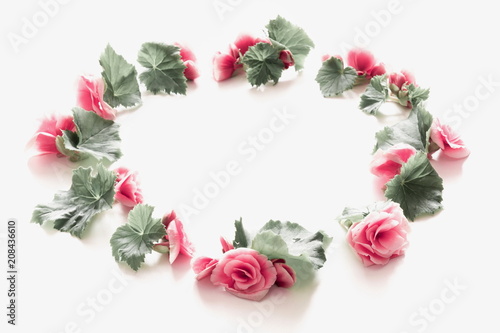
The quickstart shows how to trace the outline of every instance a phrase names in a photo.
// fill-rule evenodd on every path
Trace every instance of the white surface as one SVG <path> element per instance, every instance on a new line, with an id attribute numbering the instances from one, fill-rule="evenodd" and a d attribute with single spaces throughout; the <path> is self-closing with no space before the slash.
<path id="1" fill-rule="evenodd" d="M 389 1 L 319 2 L 301 7 L 289 1 L 224 1 L 234 9 L 219 16 L 211 1 L 141 1 L 139 5 L 127 5 L 122 1 L 68 1 L 16 54 L 8 40 L 8 33 L 20 33 L 24 17 L 30 18 L 42 9 L 36 0 L 1 3 L 2 41 L 2 118 L 0 125 L 2 148 L 1 234 L 8 218 L 18 219 L 19 268 L 18 327 L 6 326 L 6 280 L 1 278 L 1 326 L 12 332 L 74 332 L 145 331 L 274 332 L 285 327 L 288 332 L 477 332 L 498 330 L 499 269 L 496 243 L 498 231 L 498 167 L 496 151 L 500 81 L 497 10 L 486 0 L 448 6 L 429 1 L 402 1 L 388 23 L 377 32 L 373 13 L 388 8 Z M 199 214 L 184 221 L 198 255 L 219 255 L 219 234 L 233 239 L 233 220 L 242 217 L 247 228 L 254 230 L 270 219 L 297 221 L 311 230 L 323 229 L 334 237 L 325 266 L 310 286 L 289 290 L 274 289 L 260 304 L 236 298 L 206 283 L 197 283 L 186 259 L 173 264 L 153 253 L 138 273 L 114 262 L 108 242 L 113 231 L 127 219 L 119 204 L 94 221 L 83 240 L 29 222 L 35 204 L 49 202 L 56 191 L 68 189 L 73 164 L 63 159 L 33 158 L 24 148 L 42 116 L 54 112 L 68 114 L 75 103 L 75 79 L 82 73 L 99 74 L 98 59 L 107 42 L 141 71 L 135 57 L 143 41 L 186 42 L 197 55 L 202 76 L 188 88 L 187 96 L 153 96 L 144 92 L 142 108 L 119 115 L 124 156 L 115 164 L 138 170 L 146 202 L 156 207 L 155 216 L 192 202 L 195 189 L 201 189 L 211 180 L 210 173 L 222 171 L 229 161 L 238 161 L 241 171 Z M 428 107 L 432 114 L 457 125 L 473 153 L 464 161 L 437 160 L 434 165 L 444 180 L 444 210 L 433 217 L 413 222 L 408 255 L 380 268 L 365 268 L 344 241 L 345 232 L 333 221 L 346 205 L 361 206 L 382 198 L 368 169 L 375 132 L 391 121 L 367 116 L 357 109 L 359 92 L 336 99 L 323 99 L 314 79 L 323 53 L 343 54 L 342 43 L 354 45 L 358 29 L 372 29 L 368 48 L 392 70 L 406 68 L 414 72 L 420 85 L 432 87 Z M 211 78 L 211 58 L 216 51 L 224 51 L 240 32 L 260 33 L 269 20 L 279 14 L 305 29 L 316 44 L 302 73 L 287 72 L 278 85 L 253 90 L 242 76 L 217 85 Z M 270 124 L 275 110 L 286 110 L 295 116 L 251 161 L 237 148 Z M 1 239 L 1 268 L 5 272 L 5 239 Z M 496 83 L 489 92 L 482 82 L 489 78 Z M 399 112 L 396 106 L 386 106 L 386 112 Z M 466 289 L 449 289 L 454 283 Z M 421 312 L 430 307 L 427 320 Z M 463 106 L 460 114 L 453 105 Z"/>

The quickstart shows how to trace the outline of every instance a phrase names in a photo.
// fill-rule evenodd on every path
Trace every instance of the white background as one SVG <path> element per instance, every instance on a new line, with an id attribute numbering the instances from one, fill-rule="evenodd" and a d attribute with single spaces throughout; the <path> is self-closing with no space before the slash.
<path id="1" fill-rule="evenodd" d="M 212 1 L 141 1 L 131 6 L 122 1 L 71 1 L 59 5 L 53 16 L 43 23 L 42 7 L 36 0 L 3 2 L 0 9 L 2 118 L 0 132 L 2 145 L 0 231 L 5 236 L 7 219 L 18 219 L 18 326 L 6 325 L 7 286 L 5 277 L 0 285 L 1 325 L 13 332 L 76 332 L 145 331 L 274 332 L 285 329 L 289 332 L 331 331 L 336 332 L 498 332 L 499 271 L 498 266 L 498 167 L 497 146 L 500 86 L 497 10 L 486 0 L 446 5 L 432 1 L 385 1 L 308 1 L 307 5 L 284 1 L 219 0 L 230 8 L 218 13 Z M 55 191 L 69 189 L 72 168 L 79 166 L 64 159 L 36 157 L 25 147 L 42 117 L 51 113 L 69 114 L 75 104 L 76 80 L 80 74 L 100 74 L 99 58 L 107 43 L 142 71 L 135 59 L 142 42 L 187 43 L 197 55 L 201 77 L 189 86 L 187 96 L 153 96 L 143 90 L 143 107 L 119 114 L 124 157 L 113 165 L 138 170 L 146 202 L 156 207 L 155 217 L 193 203 L 195 192 L 211 181 L 210 174 L 222 171 L 231 160 L 239 162 L 240 172 L 197 214 L 185 218 L 185 227 L 199 255 L 219 256 L 219 235 L 233 238 L 233 221 L 242 217 L 247 229 L 257 229 L 270 219 L 299 222 L 312 231 L 322 229 L 334 237 L 327 262 L 310 285 L 289 290 L 274 289 L 262 303 L 241 300 L 206 283 L 197 283 L 185 257 L 170 266 L 166 257 L 148 255 L 146 265 L 137 273 L 114 261 L 108 243 L 114 229 L 126 222 L 126 211 L 119 205 L 95 219 L 82 240 L 29 222 L 35 204 L 50 202 Z M 382 109 L 393 116 L 374 118 L 357 109 L 361 89 L 338 99 L 324 99 L 315 80 L 324 53 L 345 55 L 346 45 L 365 46 L 391 70 L 410 69 L 421 86 L 432 88 L 428 108 L 432 114 L 456 126 L 473 153 L 466 160 L 455 161 L 438 157 L 432 163 L 444 180 L 444 210 L 437 215 L 413 222 L 407 254 L 383 267 L 365 268 L 344 241 L 345 233 L 334 220 L 345 206 L 363 206 L 383 198 L 368 168 L 376 130 L 407 115 L 408 111 L 389 104 Z M 224 51 L 240 32 L 263 36 L 264 25 L 278 14 L 304 28 L 316 44 L 301 74 L 288 70 L 278 85 L 253 89 L 243 76 L 218 84 L 211 78 L 211 58 L 216 51 Z M 251 161 L 238 148 L 269 125 L 275 115 L 274 110 L 285 110 L 294 117 Z M 8 34 L 21 34 L 25 18 L 32 22 L 35 15 L 43 25 L 15 51 Z M 6 244 L 2 237 L 1 268 L 6 272 Z"/>

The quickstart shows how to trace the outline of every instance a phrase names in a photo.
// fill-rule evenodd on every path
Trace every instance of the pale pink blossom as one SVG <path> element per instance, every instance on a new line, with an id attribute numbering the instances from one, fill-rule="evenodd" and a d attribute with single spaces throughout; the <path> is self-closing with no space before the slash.
<path id="1" fill-rule="evenodd" d="M 404 70 L 403 69 L 400 73 L 396 73 L 396 72 L 390 74 L 389 77 L 389 84 L 393 85 L 399 89 L 401 89 L 406 83 L 406 85 L 415 84 L 416 82 L 414 75 L 408 71 Z"/>
<path id="2" fill-rule="evenodd" d="M 407 235 L 410 230 L 409 223 L 398 203 L 392 202 L 388 202 L 382 209 L 371 212 L 359 222 L 352 225 L 349 229 L 347 235 L 347 241 L 361 259 L 365 266 L 378 265 L 384 265 L 388 263 L 390 259 L 400 256 L 404 254 L 409 244 L 407 239 Z"/>
<path id="3" fill-rule="evenodd" d="M 107 104 L 104 100 L 105 84 L 103 78 L 90 75 L 82 75 L 78 81 L 77 102 L 78 106 L 88 111 L 93 111 L 104 119 L 113 120 L 116 118 L 116 110 Z"/>
<path id="4" fill-rule="evenodd" d="M 207 257 L 199 257 L 197 258 L 193 259 L 191 265 L 193 270 L 196 275 L 196 280 L 201 280 L 205 278 L 210 276 L 215 268 L 219 260 Z"/>
<path id="5" fill-rule="evenodd" d="M 194 80 L 199 77 L 199 71 L 196 65 L 196 57 L 192 50 L 186 46 L 178 43 L 174 43 L 174 45 L 180 48 L 180 55 L 181 59 L 186 67 L 184 71 L 184 76 L 185 76 L 187 80 Z"/>
<path id="6" fill-rule="evenodd" d="M 277 276 L 277 271 L 273 264 L 267 257 L 252 249 L 244 248 L 240 248 L 226 251 L 212 272 L 210 278 L 211 282 L 215 285 L 223 286 L 227 291 L 236 296 L 246 299 L 257 301 L 261 300 L 268 292 L 271 287 L 275 284 Z"/>
<path id="7" fill-rule="evenodd" d="M 229 54 L 225 54 L 218 52 L 213 59 L 213 76 L 215 81 L 219 82 L 231 78 L 236 70 L 237 58 L 236 58 Z"/>
<path id="8" fill-rule="evenodd" d="M 273 259 L 272 262 L 277 272 L 277 276 L 275 284 L 279 287 L 290 288 L 295 284 L 296 280 L 296 275 L 294 270 L 290 266 L 286 265 L 286 261 L 283 259 Z"/>
<path id="9" fill-rule="evenodd" d="M 471 151 L 467 148 L 457 132 L 448 125 L 444 125 L 440 123 L 439 119 L 435 118 L 431 127 L 430 135 L 430 139 L 431 143 L 437 145 L 441 149 L 442 153 L 449 157 L 458 159 L 468 157 Z"/>
<path id="10" fill-rule="evenodd" d="M 416 149 L 411 145 L 403 143 L 399 143 L 385 150 L 379 149 L 374 153 L 370 168 L 371 173 L 380 178 L 382 183 L 385 184 L 400 173 L 402 165 L 406 163 L 410 157 L 416 154 Z"/>
<path id="11" fill-rule="evenodd" d="M 385 68 L 383 64 L 376 64 L 375 58 L 372 53 L 366 50 L 360 49 L 353 49 L 348 52 L 347 60 L 347 64 L 357 70 L 359 76 L 364 76 L 370 78 L 377 75 L 381 75 L 385 73 Z"/>
<path id="12" fill-rule="evenodd" d="M 120 167 L 115 170 L 117 176 L 115 184 L 115 199 L 122 204 L 128 207 L 133 207 L 138 204 L 143 202 L 143 196 L 139 184 L 137 177 L 137 173 L 133 172 L 126 168 Z"/>
<path id="13" fill-rule="evenodd" d="M 162 222 L 166 230 L 166 236 L 163 237 L 162 242 L 154 245 L 155 250 L 162 253 L 169 252 L 169 262 L 172 263 L 175 261 L 179 254 L 182 254 L 192 258 L 194 251 L 194 247 L 188 239 L 181 221 L 177 218 L 176 213 L 173 211 L 164 215 Z"/>
<path id="14" fill-rule="evenodd" d="M 76 127 L 72 116 L 51 115 L 46 117 L 41 121 L 40 125 L 33 138 L 33 142 L 40 155 L 51 154 L 55 154 L 59 156 L 64 156 L 58 149 L 56 144 L 56 140 L 57 136 L 61 136 L 63 130 L 72 131 L 76 131 Z"/>

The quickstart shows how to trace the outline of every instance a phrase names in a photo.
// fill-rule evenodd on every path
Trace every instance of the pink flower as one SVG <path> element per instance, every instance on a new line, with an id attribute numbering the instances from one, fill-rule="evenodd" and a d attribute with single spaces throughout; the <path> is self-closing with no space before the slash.
<path id="1" fill-rule="evenodd" d="M 230 250 L 234 249 L 234 246 L 224 238 L 222 237 L 220 237 L 220 241 L 222 246 L 222 252 L 224 253 Z"/>
<path id="2" fill-rule="evenodd" d="M 255 45 L 261 42 L 270 43 L 270 41 L 266 39 L 256 38 L 250 35 L 249 35 L 244 34 L 239 36 L 236 40 L 230 47 L 230 53 L 234 58 L 239 60 L 240 56 L 243 57 L 250 47 Z"/>
<path id="3" fill-rule="evenodd" d="M 199 72 L 196 66 L 196 57 L 192 51 L 187 46 L 179 44 L 180 43 L 174 43 L 174 45 L 180 48 L 180 55 L 181 59 L 186 67 L 184 71 L 184 76 L 185 76 L 187 80 L 194 80 L 199 77 Z"/>
<path id="4" fill-rule="evenodd" d="M 217 264 L 210 277 L 211 281 L 215 285 L 221 285 L 229 292 L 238 297 L 256 301 L 261 300 L 268 292 L 272 285 L 276 282 L 277 272 L 273 264 L 267 257 L 252 249 L 244 248 L 238 248 L 226 252 Z"/>
<path id="5" fill-rule="evenodd" d="M 378 265 L 384 265 L 388 263 L 390 259 L 403 255 L 408 246 L 407 235 L 410 230 L 408 221 L 404 215 L 400 205 L 394 202 L 388 202 L 386 206 L 380 210 L 371 212 L 360 222 L 353 224 L 348 231 L 347 236 L 347 240 L 350 245 L 362 260 L 365 266 Z"/>
<path id="6" fill-rule="evenodd" d="M 228 79 L 232 77 L 236 69 L 237 58 L 236 58 L 231 55 L 218 52 L 213 59 L 213 76 L 215 81 L 219 82 Z"/>
<path id="7" fill-rule="evenodd" d="M 39 152 L 39 155 L 51 154 L 55 154 L 59 156 L 64 156 L 57 148 L 56 141 L 56 136 L 61 136 L 63 130 L 76 131 L 76 127 L 73 120 L 73 116 L 68 116 L 50 115 L 42 120 L 40 125 L 37 131 L 34 136 L 33 140 L 34 144 Z"/>
<path id="8" fill-rule="evenodd" d="M 214 270 L 218 262 L 218 260 L 207 257 L 198 257 L 192 261 L 192 268 L 196 275 L 197 274 L 196 278 L 197 280 L 201 280 L 211 275 L 213 270 Z"/>
<path id="9" fill-rule="evenodd" d="M 194 248 L 188 239 L 186 234 L 184 230 L 182 222 L 177 218 L 175 213 L 173 210 L 171 213 L 167 214 L 163 217 L 162 222 L 165 227 L 167 235 L 164 237 L 162 242 L 154 245 L 153 248 L 157 251 L 163 253 L 169 252 L 169 260 L 171 264 L 175 261 L 179 254 L 183 254 L 187 256 L 192 257 L 194 252 Z"/>
<path id="10" fill-rule="evenodd" d="M 465 145 L 463 141 L 457 133 L 450 126 L 441 124 L 439 119 L 435 118 L 431 127 L 430 137 L 431 145 L 434 144 L 438 146 L 441 149 L 442 153 L 449 157 L 458 159 L 467 157 L 470 153 L 469 149 Z"/>
<path id="11" fill-rule="evenodd" d="M 403 70 L 399 73 L 391 73 L 389 76 L 389 84 L 394 86 L 398 88 L 398 90 L 402 88 L 405 84 L 407 85 L 416 83 L 415 78 L 413 74 L 405 70 Z"/>
<path id="12" fill-rule="evenodd" d="M 375 65 L 375 59 L 372 53 L 366 50 L 358 49 L 354 49 L 348 52 L 347 61 L 348 65 L 352 67 L 357 70 L 359 76 L 365 75 L 368 78 L 374 77 L 372 76 L 380 75 L 385 73 L 385 68 L 383 64 Z"/>
<path id="13" fill-rule="evenodd" d="M 104 101 L 103 96 L 104 96 L 105 86 L 104 80 L 100 77 L 96 77 L 91 75 L 86 76 L 81 76 L 78 83 L 77 101 L 77 105 L 88 111 L 93 111 L 104 119 L 113 120 L 116 118 L 116 111 Z"/>
<path id="14" fill-rule="evenodd" d="M 143 202 L 143 197 L 137 178 L 137 173 L 133 172 L 126 168 L 120 167 L 115 170 L 117 177 L 115 187 L 115 199 L 125 206 L 129 207 L 133 207 L 138 204 Z"/>
<path id="15" fill-rule="evenodd" d="M 400 173 L 401 166 L 406 163 L 410 157 L 416 154 L 416 150 L 413 146 L 403 143 L 399 143 L 386 150 L 378 149 L 374 155 L 370 167 L 370 172 L 380 178 L 384 185 L 385 184 Z"/>
<path id="16" fill-rule="evenodd" d="M 284 69 L 288 69 L 289 67 L 294 65 L 294 59 L 292 53 L 288 50 L 283 50 L 280 52 L 279 59 L 283 62 L 284 66 Z"/>
<path id="17" fill-rule="evenodd" d="M 328 54 L 324 54 L 326 55 L 323 55 L 321 59 L 322 59 L 323 62 L 330 59 L 332 57 L 334 57 L 342 61 L 343 63 L 343 59 L 342 56 L 338 55 L 334 55 L 332 56 Z"/>
<path id="18" fill-rule="evenodd" d="M 294 270 L 290 266 L 286 265 L 284 259 L 273 259 L 272 262 L 277 272 L 276 285 L 280 287 L 289 288 L 295 284 L 296 280 L 296 275 Z"/>

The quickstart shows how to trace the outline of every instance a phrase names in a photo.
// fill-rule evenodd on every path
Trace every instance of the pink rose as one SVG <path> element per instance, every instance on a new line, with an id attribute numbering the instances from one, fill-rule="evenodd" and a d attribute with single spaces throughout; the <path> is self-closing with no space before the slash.
<path id="1" fill-rule="evenodd" d="M 296 280 L 296 275 L 294 270 L 290 266 L 286 265 L 284 259 L 273 259 L 272 262 L 277 272 L 276 285 L 280 287 L 289 288 L 295 284 Z"/>
<path id="2" fill-rule="evenodd" d="M 78 83 L 77 101 L 77 105 L 88 111 L 93 111 L 104 119 L 113 120 L 116 118 L 116 111 L 104 101 L 103 96 L 104 96 L 105 86 L 104 80 L 100 77 L 96 77 L 91 75 L 86 76 L 81 76 Z"/>
<path id="3" fill-rule="evenodd" d="M 380 210 L 371 212 L 360 222 L 353 224 L 349 229 L 347 235 L 347 241 L 357 254 L 362 260 L 365 266 L 378 265 L 384 265 L 388 263 L 390 259 L 403 255 L 408 246 L 407 235 L 410 230 L 408 221 L 404 215 L 400 205 L 394 202 L 388 202 L 386 206 Z"/>
<path id="4" fill-rule="evenodd" d="M 406 163 L 411 156 L 415 155 L 417 151 L 413 146 L 403 143 L 399 143 L 386 150 L 378 149 L 374 155 L 370 167 L 371 173 L 381 178 L 381 182 L 385 184 L 400 173 L 401 166 Z"/>
<path id="5" fill-rule="evenodd" d="M 277 275 L 276 269 L 271 261 L 265 256 L 254 250 L 246 248 L 240 248 L 227 251 L 219 261 L 212 273 L 210 278 L 213 285 L 221 285 L 229 292 L 238 297 L 256 301 L 260 300 L 265 296 L 276 281 Z"/>
<path id="6" fill-rule="evenodd" d="M 348 52 L 347 61 L 348 65 L 352 67 L 357 70 L 359 76 L 364 75 L 368 78 L 385 73 L 385 68 L 383 64 L 375 65 L 375 59 L 372 53 L 366 50 L 360 49 L 354 49 Z"/>
<path id="7" fill-rule="evenodd" d="M 51 154 L 55 154 L 59 156 L 64 156 L 57 148 L 56 141 L 56 136 L 61 136 L 63 130 L 76 131 L 76 127 L 73 120 L 73 116 L 50 115 L 42 120 L 40 125 L 38 129 L 33 138 L 33 142 L 39 152 L 39 155 Z"/>
<path id="8" fill-rule="evenodd" d="M 284 66 L 284 69 L 288 69 L 290 67 L 294 65 L 294 59 L 292 53 L 288 50 L 283 50 L 280 52 L 279 59 L 283 62 Z"/>
<path id="9" fill-rule="evenodd" d="M 395 89 L 396 86 L 398 88 L 397 90 L 401 89 L 404 85 L 414 84 L 416 83 L 415 78 L 413 74 L 405 70 L 403 70 L 399 73 L 391 73 L 389 76 L 389 83 L 390 85 L 394 85 L 395 87 L 391 88 L 391 90 Z"/>
<path id="10" fill-rule="evenodd" d="M 196 57 L 192 51 L 186 46 L 178 43 L 174 43 L 174 45 L 180 48 L 180 55 L 181 59 L 186 67 L 184 71 L 184 76 L 185 76 L 187 80 L 194 80 L 199 77 L 199 72 L 196 65 Z"/>
<path id="11" fill-rule="evenodd" d="M 430 137 L 431 145 L 436 145 L 441 149 L 442 153 L 449 157 L 458 159 L 467 157 L 470 153 L 469 149 L 465 145 L 463 141 L 460 137 L 450 126 L 441 124 L 439 119 L 435 118 L 431 127 Z"/>
<path id="12" fill-rule="evenodd" d="M 212 272 L 215 268 L 218 262 L 218 260 L 207 257 L 198 257 L 192 261 L 192 268 L 196 275 L 197 274 L 196 278 L 197 280 L 201 280 L 211 275 Z"/>
<path id="13" fill-rule="evenodd" d="M 139 187 L 139 183 L 137 179 L 137 173 L 132 172 L 126 168 L 120 167 L 115 170 L 117 177 L 115 187 L 115 199 L 125 206 L 129 207 L 133 207 L 138 204 L 143 202 L 143 198 L 141 190 Z"/>
<path id="14" fill-rule="evenodd" d="M 180 253 L 189 257 L 192 257 L 194 252 L 194 248 L 188 239 L 186 234 L 184 230 L 182 222 L 176 217 L 176 214 L 173 210 L 171 213 L 167 214 L 163 217 L 162 222 L 166 229 L 167 234 L 160 243 L 154 245 L 154 249 L 159 252 L 164 253 L 169 252 L 169 262 L 173 263 Z"/>

